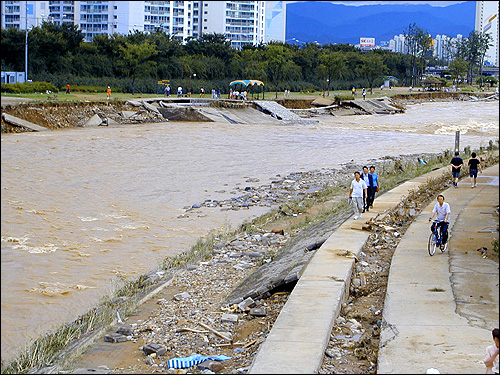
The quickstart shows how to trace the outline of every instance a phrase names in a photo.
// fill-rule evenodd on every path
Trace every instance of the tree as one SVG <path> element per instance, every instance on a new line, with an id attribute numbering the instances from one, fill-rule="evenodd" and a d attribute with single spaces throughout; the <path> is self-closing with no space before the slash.
<path id="1" fill-rule="evenodd" d="M 52 73 L 57 72 L 64 71 L 68 68 L 61 64 L 61 59 L 69 54 L 76 54 L 80 49 L 81 44 L 85 38 L 76 25 L 60 25 L 47 22 L 43 22 L 41 26 L 33 28 L 28 35 L 29 59 L 29 70 L 34 73 L 43 72 L 48 72 Z"/>
<path id="2" fill-rule="evenodd" d="M 472 31 L 467 38 L 463 39 L 457 45 L 457 57 L 462 57 L 468 64 L 467 81 L 472 84 L 474 72 L 479 67 L 479 73 L 482 77 L 482 70 L 485 55 L 492 42 L 492 36 L 488 34 L 476 31 Z"/>
<path id="3" fill-rule="evenodd" d="M 330 83 L 335 79 L 339 79 L 343 77 L 346 71 L 346 60 L 343 53 L 339 52 L 323 52 L 319 57 L 320 63 L 319 70 L 323 73 L 327 83 L 327 91 L 329 97 L 329 93 Z"/>
<path id="4" fill-rule="evenodd" d="M 278 85 L 284 77 L 286 71 L 291 69 L 295 65 L 292 60 L 292 56 L 289 49 L 282 44 L 278 43 L 269 43 L 266 53 L 267 61 L 267 67 L 268 77 L 272 80 L 275 85 L 276 94 L 275 97 L 277 98 Z"/>
<path id="5" fill-rule="evenodd" d="M 132 77 L 132 94 L 135 94 L 135 81 L 138 74 L 146 74 L 152 72 L 156 66 L 156 62 L 149 60 L 158 53 L 154 45 L 149 44 L 147 41 L 140 44 L 133 44 L 126 41 L 124 46 L 120 46 L 121 56 L 121 63 L 124 70 L 128 76 Z"/>
<path id="6" fill-rule="evenodd" d="M 467 73 L 468 67 L 468 62 L 463 59 L 456 59 L 450 63 L 449 68 L 448 68 L 451 74 L 453 82 L 458 84 L 459 81 L 463 79 L 465 74 Z"/>
<path id="7" fill-rule="evenodd" d="M 0 45 L 1 65 L 3 71 L 24 71 L 25 35 L 25 31 L 20 30 L 13 28 L 6 28 L 0 33 L 1 41 Z"/>
<path id="8" fill-rule="evenodd" d="M 405 39 L 405 44 L 408 50 L 408 53 L 411 58 L 410 74 L 411 80 L 411 85 L 414 87 L 419 80 L 425 68 L 426 58 L 431 50 L 432 42 L 432 38 L 427 32 L 420 28 L 415 24 L 410 24 L 404 33 Z"/>
<path id="9" fill-rule="evenodd" d="M 383 62 L 382 58 L 375 54 L 366 54 L 361 56 L 361 58 L 363 63 L 359 69 L 359 72 L 368 82 L 371 95 L 374 91 L 372 90 L 375 79 L 382 76 L 386 74 L 387 70 L 387 66 Z"/>

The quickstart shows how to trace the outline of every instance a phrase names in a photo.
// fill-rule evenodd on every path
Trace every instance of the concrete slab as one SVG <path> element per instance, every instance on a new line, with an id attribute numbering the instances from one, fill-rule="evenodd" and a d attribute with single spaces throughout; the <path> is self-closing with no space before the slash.
<path id="1" fill-rule="evenodd" d="M 100 117 L 99 115 L 95 114 L 84 124 L 84 127 L 90 127 L 97 126 L 101 125 L 103 121 Z"/>
<path id="2" fill-rule="evenodd" d="M 11 125 L 27 128 L 33 131 L 39 132 L 42 131 L 50 131 L 51 129 L 33 123 L 19 118 L 12 115 L 6 113 L 2 113 L 1 117 L 5 120 L 4 121 Z"/>
<path id="3" fill-rule="evenodd" d="M 295 342 L 278 342 L 266 340 L 261 346 L 257 353 L 259 360 L 253 364 L 249 372 L 255 374 L 310 374 L 317 373 L 319 368 L 318 364 L 321 364 L 323 359 L 324 347 L 323 343 L 303 341 L 299 343 Z M 291 353 L 296 353 L 299 351 L 303 354 L 299 356 L 295 356 L 295 361 L 282 360 L 285 358 L 289 358 Z"/>

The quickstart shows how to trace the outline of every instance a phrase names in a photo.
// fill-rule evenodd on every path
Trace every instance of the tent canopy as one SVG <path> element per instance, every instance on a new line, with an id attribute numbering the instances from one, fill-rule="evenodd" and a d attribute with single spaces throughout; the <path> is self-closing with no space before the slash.
<path id="1" fill-rule="evenodd" d="M 230 86 L 234 86 L 235 85 L 240 84 L 244 86 L 263 85 L 265 84 L 262 81 L 258 80 L 235 80 L 230 83 Z"/>

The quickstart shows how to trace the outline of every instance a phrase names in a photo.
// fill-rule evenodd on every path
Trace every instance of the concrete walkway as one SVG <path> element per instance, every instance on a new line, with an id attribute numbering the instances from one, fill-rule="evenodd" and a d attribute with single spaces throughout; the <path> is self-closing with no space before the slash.
<path id="1" fill-rule="evenodd" d="M 387 209 L 395 207 L 408 192 L 423 184 L 430 178 L 440 176 L 444 173 L 449 174 L 449 167 L 445 167 L 404 183 L 376 199 L 374 209 L 364 214 L 362 220 L 349 219 L 320 247 L 306 268 L 283 308 L 266 340 L 259 349 L 249 370 L 253 374 L 306 374 L 317 373 L 322 364 L 324 351 L 327 346 L 333 325 L 347 296 L 355 256 L 359 254 L 370 232 L 360 230 L 364 222 Z M 440 284 L 432 283 L 432 287 L 424 286 L 419 289 L 443 287 L 446 293 L 425 292 L 435 299 L 446 294 L 451 305 L 455 308 L 447 266 L 448 253 L 429 256 L 427 252 L 427 240 L 429 232 L 428 217 L 434 201 L 417 220 L 416 225 L 422 225 L 418 232 L 409 228 L 396 251 L 403 256 L 394 259 L 395 271 L 391 270 L 387 301 L 384 312 L 385 328 L 381 337 L 383 344 L 379 361 L 379 373 L 424 373 L 428 367 L 439 367 L 439 362 L 432 356 L 426 355 L 421 348 L 416 349 L 412 340 L 398 332 L 398 325 L 418 321 L 414 311 L 423 297 L 416 293 L 419 283 L 425 283 L 431 280 L 439 280 Z M 476 335 L 463 335 L 461 331 L 452 330 L 448 323 L 448 316 L 442 314 L 443 304 L 429 303 L 422 313 L 430 319 L 437 331 L 442 331 L 449 336 L 444 340 L 440 337 L 439 343 L 447 348 L 451 338 L 456 337 L 470 342 L 468 353 L 473 345 L 481 360 L 486 344 L 492 339 L 489 331 L 483 328 L 472 328 Z M 496 201 L 498 205 L 498 165 L 485 171 L 476 189 L 472 189 L 464 182 L 453 193 L 471 194 L 481 199 L 483 192 L 489 191 L 489 184 L 495 178 L 487 178 L 488 173 L 497 176 L 497 187 L 491 186 L 496 192 Z M 407 326 L 410 334 L 425 334 L 421 341 L 428 342 L 438 334 L 432 329 L 422 332 L 422 327 Z M 461 207 L 450 192 L 448 200 L 455 216 L 465 209 L 465 202 Z M 401 245 L 413 240 L 415 251 L 398 251 Z M 419 366 L 409 367 L 412 355 L 420 357 L 415 360 Z M 462 367 L 460 371 L 455 370 L 450 372 L 470 372 Z M 496 271 L 496 284 L 498 289 L 498 265 Z M 498 313 L 498 293 L 495 306 Z M 441 269 L 434 269 L 442 262 Z M 443 350 L 434 349 L 441 355 Z M 428 356 L 430 361 L 421 361 Z M 402 347 L 407 347 L 409 351 L 403 351 Z"/>
<path id="2" fill-rule="evenodd" d="M 407 231 L 395 251 L 391 266 L 384 309 L 378 364 L 378 373 L 389 374 L 397 373 L 424 374 L 428 368 L 436 368 L 442 373 L 485 374 L 485 367 L 482 361 L 486 347 L 492 344 L 491 329 L 498 327 L 499 309 L 499 279 L 498 262 L 483 258 L 477 249 L 484 246 L 491 251 L 491 240 L 498 237 L 498 233 L 492 234 L 498 222 L 494 217 L 494 209 L 499 205 L 498 178 L 498 165 L 487 169 L 479 175 L 477 188 L 471 189 L 468 178 L 461 181 L 458 189 L 453 187 L 443 192 L 452 209 L 448 250 L 444 253 L 438 252 L 431 258 L 426 251 L 426 240 L 429 235 L 429 217 L 435 202 L 426 207 Z"/>

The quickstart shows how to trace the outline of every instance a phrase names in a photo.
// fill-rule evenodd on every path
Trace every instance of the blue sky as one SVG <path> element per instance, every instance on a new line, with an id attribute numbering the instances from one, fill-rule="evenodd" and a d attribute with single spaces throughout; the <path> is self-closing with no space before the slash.
<path id="1" fill-rule="evenodd" d="M 440 7 L 452 5 L 465 2 L 463 1 L 329 1 L 335 4 L 340 4 L 352 6 L 370 5 L 385 4 L 427 4 L 433 6 L 440 6 Z"/>

